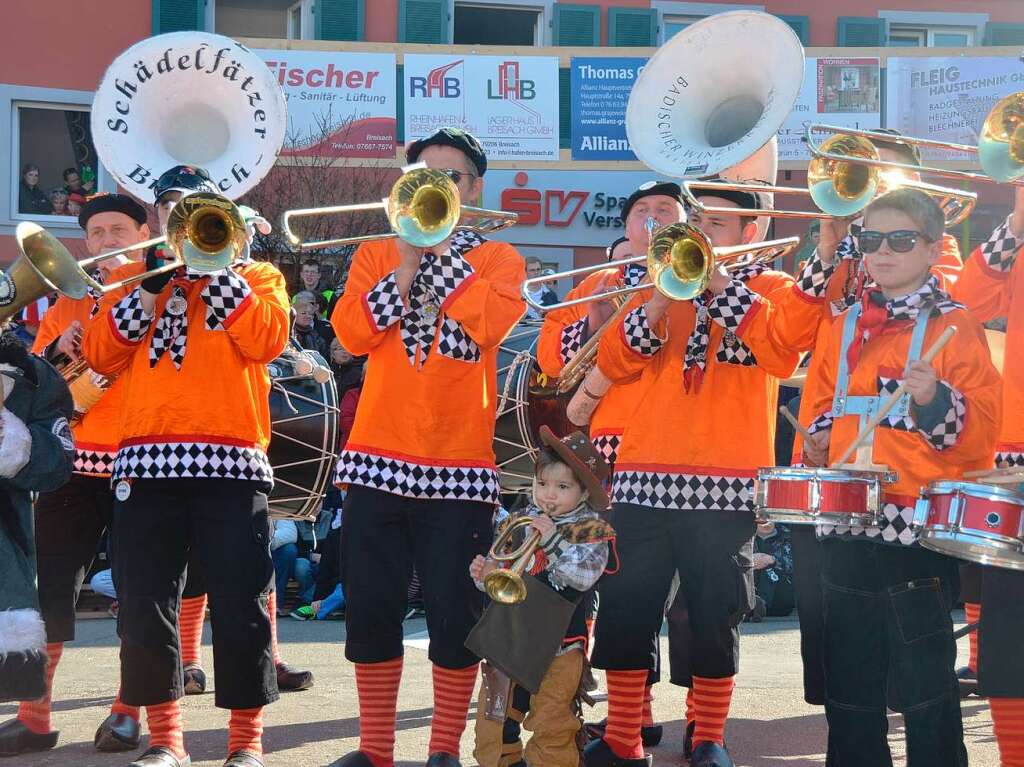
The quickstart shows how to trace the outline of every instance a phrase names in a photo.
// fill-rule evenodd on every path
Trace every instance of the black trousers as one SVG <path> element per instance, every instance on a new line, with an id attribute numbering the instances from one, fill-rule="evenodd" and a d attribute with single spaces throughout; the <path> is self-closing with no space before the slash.
<path id="1" fill-rule="evenodd" d="M 207 588 L 213 633 L 214 666 L 217 680 L 215 701 L 218 708 L 254 708 L 276 700 L 278 693 L 272 655 L 267 597 L 273 578 L 267 498 L 260 483 L 234 480 L 134 480 L 129 498 L 115 503 L 113 537 L 115 579 L 119 593 L 118 631 L 121 638 L 122 699 L 129 705 L 153 705 L 182 697 L 183 686 L 177 618 L 190 551 L 196 550 Z"/>
<path id="2" fill-rule="evenodd" d="M 888 767 L 893 764 L 887 741 L 887 691 L 899 700 L 906 725 L 907 764 L 934 767 L 964 767 L 967 761 L 954 665 L 956 654 L 950 611 L 959 588 L 956 561 L 918 547 L 899 547 L 872 542 L 831 539 L 821 543 L 825 605 L 825 709 L 829 727 L 829 767 Z"/>
<path id="3" fill-rule="evenodd" d="M 803 670 L 804 700 L 811 705 L 823 705 L 825 701 L 824 660 L 823 654 L 824 642 L 824 599 L 821 576 L 821 544 L 817 539 L 815 525 L 791 525 L 790 529 L 793 552 L 794 582 L 800 633 L 800 647 Z"/>
<path id="4" fill-rule="evenodd" d="M 690 624 L 690 668 L 692 675 L 709 678 L 722 678 L 734 675 L 738 669 L 739 639 L 737 625 L 753 604 L 752 545 L 755 524 L 752 512 L 720 511 L 669 511 L 626 504 L 614 504 L 611 522 L 617 533 L 616 544 L 620 565 L 618 571 L 601 580 L 601 605 L 597 620 L 593 666 L 608 670 L 650 670 L 655 667 L 658 638 L 673 577 L 679 571 Z"/>
<path id="5" fill-rule="evenodd" d="M 340 547 L 341 578 L 346 598 L 346 658 L 355 663 L 378 663 L 402 656 L 403 622 L 406 611 L 408 585 L 414 565 L 420 579 L 430 641 L 428 656 L 431 662 L 446 669 L 466 668 L 480 660 L 464 646 L 466 636 L 482 615 L 485 598 L 469 577 L 469 566 L 476 554 L 486 554 L 492 542 L 491 523 L 493 508 L 490 504 L 472 501 L 413 499 L 353 484 L 345 497 Z"/>
<path id="6" fill-rule="evenodd" d="M 981 614 L 979 632 L 978 661 L 978 678 L 980 694 L 986 697 L 1024 698 L 1024 664 L 1021 657 L 1021 639 L 1024 635 L 1024 572 L 985 566 L 981 568 Z"/>
<path id="7" fill-rule="evenodd" d="M 34 505 L 39 597 L 48 642 L 68 642 L 75 638 L 75 609 L 82 585 L 96 553 L 102 533 L 111 523 L 114 500 L 109 479 L 73 474 L 70 480 L 58 490 L 41 494 Z"/>

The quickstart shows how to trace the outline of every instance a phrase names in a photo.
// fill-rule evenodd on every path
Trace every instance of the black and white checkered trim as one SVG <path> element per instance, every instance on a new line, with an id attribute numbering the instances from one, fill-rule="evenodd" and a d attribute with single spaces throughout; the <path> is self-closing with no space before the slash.
<path id="1" fill-rule="evenodd" d="M 500 491 L 497 470 L 489 467 L 432 466 L 353 450 L 343 450 L 338 461 L 335 478 L 336 484 L 355 484 L 406 497 L 429 499 L 469 500 L 490 503 L 498 503 Z"/>
<path id="2" fill-rule="evenodd" d="M 397 286 L 396 274 L 392 272 L 384 276 L 365 296 L 366 305 L 378 331 L 383 331 L 401 319 L 404 309 L 403 301 Z"/>
<path id="3" fill-rule="evenodd" d="M 796 283 L 797 289 L 807 295 L 816 299 L 824 297 L 828 285 L 834 271 L 837 259 L 834 259 L 832 263 L 827 265 L 822 262 L 816 250 L 804 266 L 797 278 Z"/>
<path id="4" fill-rule="evenodd" d="M 991 269 L 1001 272 L 1008 272 L 1013 266 L 1020 247 L 1024 245 L 1011 231 L 1008 217 L 1004 222 L 995 228 L 990 237 L 982 246 L 982 255 L 986 263 Z"/>
<path id="5" fill-rule="evenodd" d="M 913 432 L 917 430 L 916 424 L 910 415 L 895 415 L 891 412 L 881 422 L 879 426 L 896 430 Z M 883 400 L 887 400 L 889 396 L 896 392 L 902 382 L 902 379 L 878 376 L 876 382 L 878 394 Z"/>
<path id="6" fill-rule="evenodd" d="M 115 459 L 112 479 L 164 479 L 193 478 L 251 480 L 273 482 L 273 472 L 266 453 L 258 447 L 245 447 L 204 442 L 179 442 L 175 443 L 146 443 L 120 447 Z"/>
<path id="7" fill-rule="evenodd" d="M 173 285 L 171 298 L 167 303 L 155 327 L 151 341 L 149 351 L 150 366 L 154 367 L 166 352 L 170 351 L 172 361 L 176 368 L 180 369 L 183 361 L 186 348 L 188 320 L 186 303 L 186 310 L 180 314 L 175 314 L 170 311 L 173 302 L 187 302 L 187 295 L 182 285 Z"/>
<path id="8" fill-rule="evenodd" d="M 109 476 L 113 473 L 116 451 L 101 451 L 76 447 L 72 469 L 74 473 L 97 476 Z"/>
<path id="9" fill-rule="evenodd" d="M 727 330 L 736 332 L 752 309 L 760 299 L 740 281 L 733 279 L 724 290 L 708 303 L 708 312 L 711 319 L 717 322 Z"/>
<path id="10" fill-rule="evenodd" d="M 662 509 L 697 511 L 702 510 L 717 510 L 740 511 L 751 509 L 750 500 L 752 495 L 753 479 L 747 477 L 638 471 L 625 468 L 614 471 L 612 486 L 612 501 Z"/>
<path id="11" fill-rule="evenodd" d="M 1016 451 L 997 450 L 994 465 L 998 468 L 1009 468 L 1024 467 L 1024 452 Z"/>
<path id="12" fill-rule="evenodd" d="M 621 435 L 615 434 L 609 434 L 605 435 L 600 435 L 592 438 L 592 444 L 597 451 L 606 461 L 611 466 L 616 462 L 618 452 L 621 442 Z"/>
<path id="13" fill-rule="evenodd" d="M 641 305 L 628 313 L 625 318 L 624 325 L 625 338 L 629 346 L 636 352 L 644 356 L 653 356 L 661 347 L 663 342 L 657 336 L 648 323 L 645 305 Z"/>
<path id="14" fill-rule="evenodd" d="M 731 331 L 726 331 L 716 353 L 716 360 L 721 363 L 745 366 L 756 366 L 757 362 L 754 353 Z"/>
<path id="15" fill-rule="evenodd" d="M 469 362 L 478 362 L 482 356 L 479 346 L 467 334 L 460 323 L 448 317 L 445 317 L 440 330 L 437 347 L 438 354 L 452 359 Z"/>
<path id="16" fill-rule="evenodd" d="M 229 270 L 212 275 L 200 294 L 207 307 L 206 316 L 206 328 L 213 330 L 223 330 L 228 320 L 252 292 L 251 288 L 244 278 Z"/>
<path id="17" fill-rule="evenodd" d="M 152 315 L 148 317 L 143 311 L 139 289 L 137 289 L 124 296 L 113 308 L 110 315 L 115 329 L 122 339 L 130 343 L 136 343 L 142 340 L 148 331 L 153 319 Z"/>
<path id="18" fill-rule="evenodd" d="M 831 429 L 833 425 L 833 414 L 829 411 L 818 416 L 808 425 L 808 432 L 812 435 L 820 431 Z"/>
<path id="19" fill-rule="evenodd" d="M 580 319 L 563 327 L 560 336 L 560 356 L 563 364 L 567 363 L 577 354 L 584 344 L 587 328 L 588 318 L 585 316 Z"/>
<path id="20" fill-rule="evenodd" d="M 955 446 L 958 442 L 965 423 L 966 411 L 966 400 L 960 392 L 947 382 L 940 380 L 937 385 L 947 389 L 950 405 L 945 414 L 943 420 L 930 430 L 918 429 L 931 446 L 937 450 L 943 450 Z"/>
<path id="21" fill-rule="evenodd" d="M 817 528 L 817 535 L 822 538 L 834 536 L 838 537 L 853 538 L 860 536 L 870 539 L 876 539 L 889 544 L 909 546 L 917 542 L 918 536 L 912 525 L 914 514 L 914 507 L 885 501 L 882 506 L 882 517 L 879 525 L 862 526 L 858 525 L 851 526 L 843 525 L 819 524 Z"/>
<path id="22" fill-rule="evenodd" d="M 422 272 L 426 285 L 434 294 L 442 306 L 446 301 L 474 271 L 469 261 L 464 258 L 463 254 L 483 243 L 484 239 L 475 233 L 460 229 L 452 239 L 449 250 L 442 254 L 435 256 L 427 255 L 424 259 L 426 264 Z"/>

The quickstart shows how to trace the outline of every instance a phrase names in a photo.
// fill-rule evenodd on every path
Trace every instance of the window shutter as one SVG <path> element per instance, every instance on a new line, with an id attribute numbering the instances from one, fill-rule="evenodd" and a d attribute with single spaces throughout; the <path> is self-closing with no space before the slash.
<path id="1" fill-rule="evenodd" d="M 559 146 L 563 149 L 571 149 L 571 68 L 559 68 Z"/>
<path id="2" fill-rule="evenodd" d="M 866 47 L 881 47 L 886 46 L 888 38 L 888 24 L 886 19 L 867 17 L 840 16 L 838 19 L 837 46 Z"/>
<path id="3" fill-rule="evenodd" d="M 655 47 L 657 35 L 657 11 L 653 9 L 611 7 L 608 11 L 608 38 L 610 46 L 645 47 Z"/>
<path id="4" fill-rule="evenodd" d="M 152 0 L 152 26 L 153 34 L 158 34 L 181 31 L 203 30 L 205 25 L 205 6 L 203 0 Z"/>
<path id="5" fill-rule="evenodd" d="M 405 144 L 404 125 L 404 65 L 399 64 L 396 68 L 396 144 Z"/>
<path id="6" fill-rule="evenodd" d="M 362 40 L 364 35 L 364 0 L 315 0 L 314 7 L 314 20 L 315 38 L 321 40 L 346 40 L 355 41 Z"/>
<path id="7" fill-rule="evenodd" d="M 1024 45 L 1024 24 L 1012 23 L 1002 23 L 990 22 L 986 24 L 983 44 L 987 46 L 1017 46 Z"/>
<path id="8" fill-rule="evenodd" d="M 777 17 L 789 25 L 794 31 L 804 46 L 809 45 L 809 17 L 798 15 L 777 15 Z"/>
<path id="9" fill-rule="evenodd" d="M 398 29 L 398 42 L 407 43 L 445 44 L 451 42 L 448 38 L 449 0 L 399 0 Z"/>
<path id="10" fill-rule="evenodd" d="M 553 7 L 554 11 L 554 24 L 553 28 L 555 44 L 561 46 L 600 46 L 600 6 L 594 5 L 582 5 L 562 3 L 555 3 Z"/>

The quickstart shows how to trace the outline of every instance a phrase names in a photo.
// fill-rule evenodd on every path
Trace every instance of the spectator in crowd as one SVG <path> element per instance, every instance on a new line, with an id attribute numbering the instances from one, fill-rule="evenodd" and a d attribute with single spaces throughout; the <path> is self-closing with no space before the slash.
<path id="1" fill-rule="evenodd" d="M 85 196 L 79 193 L 69 193 L 67 201 L 67 215 L 76 217 L 80 214 L 82 206 L 85 204 L 86 200 Z"/>
<path id="2" fill-rule="evenodd" d="M 321 284 L 321 270 L 318 262 L 311 260 L 306 260 L 302 265 L 300 271 L 300 290 L 307 291 L 312 294 L 316 302 L 318 315 L 323 317 L 327 310 L 333 291 L 323 288 Z"/>
<path id="3" fill-rule="evenodd" d="M 47 195 L 39 186 L 40 171 L 36 165 L 27 162 L 22 169 L 21 180 L 19 186 L 19 212 L 24 214 L 41 215 L 50 215 L 54 210 Z"/>
<path id="4" fill-rule="evenodd" d="M 65 183 L 64 190 L 70 195 L 78 193 L 83 199 L 94 191 L 94 180 L 84 182 L 77 168 L 69 167 L 64 170 L 62 175 Z"/>
<path id="5" fill-rule="evenodd" d="M 276 592 L 278 596 L 277 601 L 277 609 L 278 615 L 288 615 L 284 605 L 287 584 L 294 573 L 295 564 L 298 556 L 298 533 L 296 524 L 293 520 L 285 519 L 276 519 L 274 523 L 274 531 L 271 543 L 271 554 L 274 566 Z"/>
<path id="6" fill-rule="evenodd" d="M 322 513 L 331 522 L 325 535 L 317 537 L 317 550 L 311 554 L 303 568 L 306 572 L 297 571 L 296 578 L 300 585 L 300 601 L 305 602 L 290 613 L 292 617 L 298 620 L 325 620 L 345 607 L 344 593 L 340 583 L 340 569 L 341 503 L 344 494 L 335 488 L 325 499 L 325 509 Z M 303 585 L 312 577 L 312 589 L 304 589 Z"/>
<path id="7" fill-rule="evenodd" d="M 64 191 L 64 187 L 58 187 L 50 193 L 50 204 L 53 208 L 53 215 L 58 216 L 67 216 L 71 215 L 68 211 L 68 193 Z"/>
<path id="8" fill-rule="evenodd" d="M 315 303 L 311 301 L 304 301 L 293 304 L 295 313 L 292 330 L 292 334 L 295 341 L 301 348 L 318 352 L 326 362 L 330 357 L 330 344 L 333 337 L 333 332 L 329 324 L 318 316 Z"/>
<path id="9" fill-rule="evenodd" d="M 550 281 L 544 283 L 544 286 L 547 287 L 554 296 L 556 303 L 558 299 L 557 284 L 557 279 L 554 279 L 555 269 L 547 268 L 542 271 L 543 276 L 553 277 Z"/>
<path id="10" fill-rule="evenodd" d="M 330 366 L 333 372 L 339 403 L 343 400 L 347 391 L 361 386 L 365 357 L 355 357 L 343 347 L 339 339 L 335 338 L 330 342 Z"/>
<path id="11" fill-rule="evenodd" d="M 769 521 L 759 525 L 754 540 L 754 559 L 756 603 L 750 618 L 751 622 L 760 622 L 765 615 L 778 617 L 790 615 L 795 607 L 795 591 L 793 579 L 793 556 L 790 532 L 786 525 L 778 525 Z"/>
<path id="12" fill-rule="evenodd" d="M 558 302 L 558 296 L 551 288 L 548 283 L 539 283 L 529 293 L 532 300 L 544 306 L 549 306 Z M 544 270 L 541 260 L 536 257 L 528 257 L 526 261 L 526 268 L 527 278 L 531 279 L 543 276 Z M 524 319 L 542 319 L 543 313 L 529 305 Z"/>

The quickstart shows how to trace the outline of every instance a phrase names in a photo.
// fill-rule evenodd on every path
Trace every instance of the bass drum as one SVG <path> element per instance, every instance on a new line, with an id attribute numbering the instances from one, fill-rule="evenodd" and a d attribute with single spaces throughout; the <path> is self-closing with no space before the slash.
<path id="1" fill-rule="evenodd" d="M 268 453 L 274 474 L 274 488 L 269 497 L 269 509 L 272 517 L 302 520 L 314 520 L 319 512 L 324 494 L 333 476 L 339 448 L 339 411 L 334 381 L 327 363 L 318 353 L 288 348 L 268 366 L 271 378 L 270 406 L 272 435 Z M 325 370 L 324 374 L 314 377 L 313 372 L 318 367 Z M 319 383 L 317 377 L 327 379 Z"/>
<path id="2" fill-rule="evenodd" d="M 506 493 L 529 492 L 532 488 L 534 473 L 534 462 L 540 447 L 539 428 L 546 424 L 555 434 L 564 435 L 575 430 L 564 414 L 569 395 L 556 395 L 557 379 L 549 379 L 539 368 L 535 354 L 541 325 L 541 321 L 524 321 L 516 325 L 500 346 L 498 354 L 496 427 L 493 445 L 502 491 Z"/>

